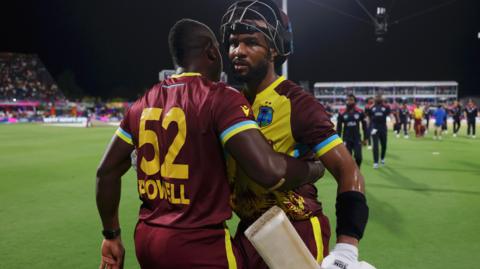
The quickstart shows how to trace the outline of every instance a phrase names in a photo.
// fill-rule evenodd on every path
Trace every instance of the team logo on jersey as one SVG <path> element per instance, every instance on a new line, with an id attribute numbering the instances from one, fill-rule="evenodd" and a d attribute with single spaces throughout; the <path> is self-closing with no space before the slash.
<path id="1" fill-rule="evenodd" d="M 356 120 L 358 120 L 360 116 L 358 115 L 360 114 L 354 114 L 355 121 Z"/>
<path id="2" fill-rule="evenodd" d="M 242 106 L 241 107 L 241 108 L 245 115 L 246 116 L 248 117 L 250 110 L 248 106 L 244 105 Z"/>
<path id="3" fill-rule="evenodd" d="M 269 125 L 272 123 L 273 117 L 273 108 L 268 106 L 261 106 L 259 109 L 259 113 L 257 119 L 257 121 L 260 127 L 264 127 Z"/>

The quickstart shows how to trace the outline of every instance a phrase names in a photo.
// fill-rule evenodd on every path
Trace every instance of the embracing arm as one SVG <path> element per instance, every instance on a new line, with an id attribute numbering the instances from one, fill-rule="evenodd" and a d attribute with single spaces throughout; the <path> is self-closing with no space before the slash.
<path id="1" fill-rule="evenodd" d="M 290 190 L 304 184 L 313 182 L 323 176 L 324 172 L 324 168 L 322 164 L 318 162 L 305 162 L 283 154 L 276 153 L 257 129 L 250 129 L 237 134 L 228 140 L 226 144 L 226 148 L 236 161 L 239 166 L 244 170 L 247 175 L 259 184 L 268 189 Z"/>

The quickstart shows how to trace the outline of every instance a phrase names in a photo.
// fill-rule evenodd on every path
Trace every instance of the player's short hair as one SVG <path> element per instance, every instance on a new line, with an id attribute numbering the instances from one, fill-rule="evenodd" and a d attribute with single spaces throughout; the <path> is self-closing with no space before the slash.
<path id="1" fill-rule="evenodd" d="M 185 18 L 180 20 L 174 24 L 170 30 L 168 38 L 169 46 L 170 51 L 174 65 L 183 67 L 192 59 L 198 56 L 208 47 L 212 45 L 219 46 L 214 33 L 207 25 L 195 20 Z"/>
<path id="2" fill-rule="evenodd" d="M 356 104 L 357 100 L 357 99 L 355 95 L 353 94 L 349 94 L 348 93 L 347 98 L 353 98 L 353 99 Z"/>

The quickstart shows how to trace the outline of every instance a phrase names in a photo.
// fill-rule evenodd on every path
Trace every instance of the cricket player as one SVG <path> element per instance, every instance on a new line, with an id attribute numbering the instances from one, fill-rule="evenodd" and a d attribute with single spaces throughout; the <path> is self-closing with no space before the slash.
<path id="1" fill-rule="evenodd" d="M 467 135 L 472 137 L 470 138 L 476 138 L 476 118 L 478 115 L 478 109 L 474 102 L 470 99 L 468 102 L 467 106 L 465 108 L 465 114 L 467 121 Z"/>
<path id="2" fill-rule="evenodd" d="M 420 137 L 424 135 L 424 128 L 422 124 L 422 120 L 424 116 L 424 111 L 422 107 L 417 103 L 415 103 L 414 106 L 413 113 L 412 113 L 414 121 L 414 128 L 416 136 L 416 137 Z"/>
<path id="3" fill-rule="evenodd" d="M 375 103 L 373 107 L 369 110 L 372 127 L 371 135 L 373 139 L 373 153 L 374 161 L 373 168 L 376 169 L 379 167 L 379 141 L 381 146 L 381 164 L 384 165 L 387 146 L 387 136 L 388 132 L 387 123 L 387 118 L 390 114 L 390 107 L 384 103 L 383 97 L 380 95 L 375 96 Z"/>
<path id="4" fill-rule="evenodd" d="M 429 129 L 430 117 L 432 116 L 432 112 L 430 108 L 430 105 L 427 103 L 425 106 L 424 111 L 425 127 L 425 134 L 427 134 Z"/>
<path id="5" fill-rule="evenodd" d="M 372 126 L 372 121 L 370 117 L 371 113 L 370 114 L 371 109 L 374 105 L 374 99 L 370 97 L 366 99 L 367 103 L 366 103 L 364 111 L 366 115 L 368 127 L 367 130 L 368 134 L 367 143 L 368 144 L 367 149 L 370 150 L 372 149 L 372 138 L 371 134 Z"/>
<path id="6" fill-rule="evenodd" d="M 365 113 L 361 109 L 356 106 L 357 98 L 351 94 L 347 96 L 346 103 L 346 108 L 340 111 L 337 120 L 337 131 L 338 135 L 342 137 L 345 145 L 350 153 L 354 158 L 359 168 L 361 166 L 362 158 L 362 144 L 365 145 L 367 140 L 367 126 Z M 363 140 L 360 131 L 360 125 L 362 126 L 363 134 Z"/>
<path id="7" fill-rule="evenodd" d="M 397 111 L 400 124 L 399 132 L 403 126 L 404 138 L 406 139 L 410 138 L 409 137 L 407 129 L 408 125 L 408 121 L 410 120 L 410 112 L 408 108 L 407 103 L 408 102 L 404 101 L 401 106 Z M 398 136 L 400 134 L 397 134 L 397 138 Z"/>
<path id="8" fill-rule="evenodd" d="M 334 126 L 322 105 L 313 97 L 296 84 L 275 72 L 275 68 L 280 66 L 292 52 L 292 35 L 288 18 L 272 1 L 238 1 L 228 8 L 222 19 L 221 30 L 223 42 L 228 51 L 233 73 L 238 80 L 245 83 L 245 95 L 252 104 L 253 112 L 261 131 L 270 142 L 275 151 L 285 153 L 291 156 L 302 156 L 306 152 L 313 152 L 338 181 L 337 212 L 337 245 L 327 258 L 330 233 L 327 218 L 323 215 L 321 204 L 317 198 L 317 190 L 313 184 L 307 184 L 292 191 L 270 191 L 252 181 L 242 168 L 232 172 L 235 178 L 232 207 L 241 219 L 234 240 L 238 243 L 245 255 L 248 268 L 268 268 L 244 234 L 246 228 L 273 205 L 277 205 L 285 211 L 299 234 L 314 257 L 325 269 L 354 268 L 358 263 L 358 242 L 362 238 L 368 217 L 368 209 L 364 192 L 364 179 L 350 154 L 335 131 Z"/>
<path id="9" fill-rule="evenodd" d="M 438 139 L 441 140 L 442 138 L 443 127 L 445 124 L 447 112 L 442 104 L 439 104 L 437 108 L 434 113 L 435 121 L 434 128 L 435 126 L 434 135 L 434 140 Z"/>
<path id="10" fill-rule="evenodd" d="M 453 120 L 453 137 L 457 137 L 458 131 L 460 130 L 461 126 L 461 118 L 463 110 L 460 103 L 456 100 L 455 100 L 453 105 L 450 110 Z"/>
<path id="11" fill-rule="evenodd" d="M 120 235 L 118 212 L 121 182 L 120 177 L 130 168 L 130 153 L 135 149 L 137 153 L 137 179 L 139 197 L 142 201 L 135 233 L 135 249 L 140 266 L 145 269 L 170 268 L 243 268 L 243 262 L 224 222 L 231 217 L 232 211 L 229 202 L 231 193 L 226 171 L 225 154 L 230 154 L 244 171 L 260 186 L 271 191 L 282 191 L 312 182 L 323 174 L 322 165 L 311 162 L 304 162 L 273 151 L 258 129 L 248 102 L 238 91 L 218 82 L 222 68 L 222 63 L 217 41 L 212 31 L 202 23 L 183 18 L 170 29 L 169 42 L 172 58 L 180 74 L 160 82 L 132 105 L 112 140 L 97 171 L 97 205 L 103 225 L 102 261 L 100 268 L 122 268 L 124 251 Z"/>

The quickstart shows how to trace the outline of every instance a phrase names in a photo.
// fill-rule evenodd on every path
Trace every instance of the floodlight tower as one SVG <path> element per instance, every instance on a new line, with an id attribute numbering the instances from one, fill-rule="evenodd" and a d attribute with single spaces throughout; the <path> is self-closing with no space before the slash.
<path id="1" fill-rule="evenodd" d="M 377 42 L 382 42 L 384 41 L 384 37 L 388 30 L 388 16 L 386 8 L 384 5 L 380 4 L 377 8 L 375 24 L 375 33 Z"/>

